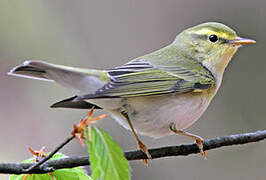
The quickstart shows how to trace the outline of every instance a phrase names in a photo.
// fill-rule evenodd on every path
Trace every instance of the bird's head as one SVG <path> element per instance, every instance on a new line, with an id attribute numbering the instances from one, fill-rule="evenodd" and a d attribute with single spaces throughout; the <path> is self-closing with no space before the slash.
<path id="1" fill-rule="evenodd" d="M 207 22 L 209 23 L 204 23 L 190 28 L 185 30 L 177 36 L 173 43 L 184 53 L 194 58 L 201 63 L 215 74 L 220 73 L 222 74 L 227 65 L 231 58 L 240 46 L 247 44 L 255 43 L 255 41 L 250 39 L 242 38 L 237 35 L 235 31 L 223 24 L 214 22 Z"/>

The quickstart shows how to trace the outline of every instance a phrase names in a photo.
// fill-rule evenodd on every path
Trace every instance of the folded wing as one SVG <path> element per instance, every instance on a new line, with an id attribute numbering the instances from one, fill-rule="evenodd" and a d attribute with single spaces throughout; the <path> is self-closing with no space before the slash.
<path id="1" fill-rule="evenodd" d="M 164 94 L 171 93 L 182 93 L 189 92 L 193 91 L 197 89 L 207 89 L 211 87 L 215 82 L 214 78 L 211 73 L 205 68 L 200 69 L 200 71 L 197 71 L 198 68 L 194 69 L 193 68 L 182 65 L 175 64 L 174 66 L 164 66 L 159 64 L 153 63 L 147 59 L 138 59 L 130 62 L 122 66 L 107 71 L 111 81 L 101 88 L 94 93 L 78 97 L 84 99 L 105 98 L 126 97 L 143 96 Z"/>

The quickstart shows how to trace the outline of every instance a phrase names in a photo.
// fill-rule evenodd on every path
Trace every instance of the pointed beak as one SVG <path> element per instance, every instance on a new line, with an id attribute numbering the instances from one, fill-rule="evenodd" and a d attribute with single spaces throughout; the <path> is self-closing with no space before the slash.
<path id="1" fill-rule="evenodd" d="M 256 43 L 256 41 L 251 39 L 243 38 L 239 37 L 233 40 L 230 40 L 230 44 L 238 46 L 243 45 Z"/>

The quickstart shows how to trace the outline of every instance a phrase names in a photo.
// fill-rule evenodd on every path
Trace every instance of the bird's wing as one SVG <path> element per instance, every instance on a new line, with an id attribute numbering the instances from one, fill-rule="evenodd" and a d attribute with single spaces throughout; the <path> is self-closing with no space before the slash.
<path id="1" fill-rule="evenodd" d="M 211 87 L 215 82 L 214 78 L 210 71 L 197 62 L 193 65 L 191 62 L 187 63 L 179 63 L 175 61 L 176 63 L 169 66 L 160 65 L 159 61 L 146 59 L 137 59 L 139 60 L 134 60 L 126 64 L 107 71 L 111 81 L 98 90 L 94 93 L 81 96 L 78 98 L 85 99 L 103 98 L 118 97 L 126 97 L 143 96 L 164 94 L 171 93 L 182 93 L 189 92 L 193 91 L 197 89 L 207 89 Z"/>

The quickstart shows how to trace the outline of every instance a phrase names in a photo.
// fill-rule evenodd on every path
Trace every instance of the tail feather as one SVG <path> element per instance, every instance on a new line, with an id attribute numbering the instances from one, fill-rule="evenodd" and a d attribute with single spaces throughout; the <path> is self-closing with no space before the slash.
<path id="1" fill-rule="evenodd" d="M 25 61 L 23 65 L 18 66 L 14 68 L 8 73 L 9 75 L 22 77 L 34 79 L 54 82 L 54 81 L 70 89 L 75 90 L 76 93 L 91 93 L 102 87 L 106 83 L 105 80 L 107 75 L 104 71 L 98 70 L 88 69 L 76 68 L 59 65 L 52 64 L 41 61 L 31 60 L 29 61 Z"/>
<path id="2" fill-rule="evenodd" d="M 11 70 L 8 74 L 9 75 L 21 77 L 27 78 L 40 80 L 49 81 L 53 82 L 55 80 L 49 79 L 46 77 L 45 76 L 46 71 L 42 68 L 40 68 L 29 65 L 29 61 L 26 61 L 23 65 L 17 66 L 12 69 Z"/>
<path id="3" fill-rule="evenodd" d="M 52 108 L 66 108 L 83 109 L 91 109 L 93 107 L 96 109 L 102 109 L 102 108 L 98 106 L 87 102 L 82 100 L 76 100 L 77 96 L 72 97 L 67 99 L 65 99 L 50 106 Z"/>

